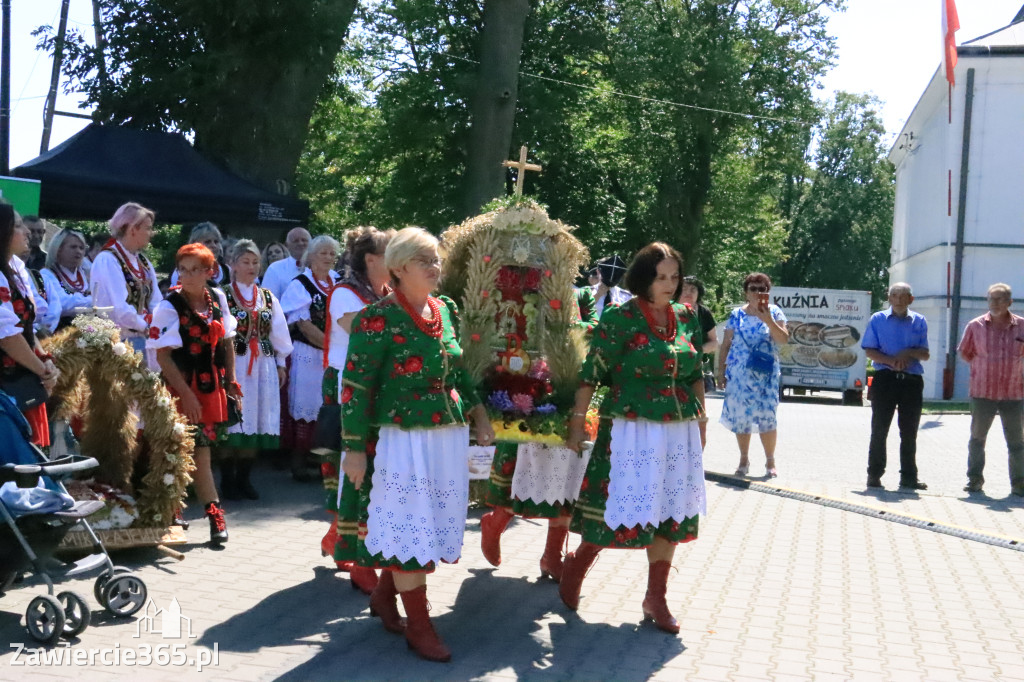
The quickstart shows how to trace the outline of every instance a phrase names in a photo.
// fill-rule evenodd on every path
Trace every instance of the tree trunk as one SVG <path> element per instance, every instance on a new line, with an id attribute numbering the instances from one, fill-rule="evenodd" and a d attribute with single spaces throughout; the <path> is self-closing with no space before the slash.
<path id="1" fill-rule="evenodd" d="M 525 21 L 529 8 L 529 0 L 486 0 L 483 12 L 483 29 L 480 41 L 480 64 L 475 91 L 470 102 L 470 139 L 464 182 L 465 191 L 464 212 L 466 216 L 475 215 L 485 203 L 503 193 L 505 171 L 502 165 L 510 151 L 517 99 L 518 77 Z"/>
<path id="2" fill-rule="evenodd" d="M 232 45 L 226 39 L 224 49 L 236 52 L 235 68 L 224 74 L 222 85 L 200 111 L 210 113 L 196 122 L 195 129 L 195 146 L 259 187 L 282 194 L 291 194 L 295 172 L 308 133 L 309 123 L 319 95 L 334 67 L 334 62 L 343 44 L 358 0 L 336 0 L 322 18 L 332 29 L 326 41 L 319 45 L 311 59 L 309 50 L 295 49 L 293 60 L 286 62 L 255 57 L 245 45 Z M 282 36 L 281 40 L 292 40 L 289 36 Z M 300 35 L 293 40 L 305 41 Z"/>

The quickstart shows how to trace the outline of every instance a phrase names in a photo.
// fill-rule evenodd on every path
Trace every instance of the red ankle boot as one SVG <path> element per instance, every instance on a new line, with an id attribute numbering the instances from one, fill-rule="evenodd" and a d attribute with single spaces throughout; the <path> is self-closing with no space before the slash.
<path id="1" fill-rule="evenodd" d="M 575 553 L 571 552 L 566 555 L 559 587 L 559 594 L 564 604 L 575 612 L 578 608 L 582 583 L 586 574 L 593 564 L 601 548 L 600 546 L 583 541 Z"/>
<path id="2" fill-rule="evenodd" d="M 649 564 L 649 572 L 647 592 L 643 601 L 642 607 L 645 620 L 652 620 L 659 629 L 674 634 L 678 634 L 680 629 L 677 621 L 669 611 L 666 600 L 667 580 L 671 565 L 670 561 L 663 560 Z"/>
<path id="3" fill-rule="evenodd" d="M 440 662 L 448 662 L 451 658 L 451 652 L 441 640 L 434 629 L 428 613 L 429 609 L 426 594 L 426 585 L 400 593 L 407 616 L 407 623 L 405 634 L 408 646 L 424 659 Z"/>
<path id="4" fill-rule="evenodd" d="M 568 537 L 569 529 L 565 526 L 555 526 L 549 525 L 544 553 L 540 559 L 540 566 L 541 576 L 550 578 L 556 582 L 560 582 L 563 571 L 563 548 Z"/>
<path id="5" fill-rule="evenodd" d="M 353 564 L 350 568 L 349 572 L 352 589 L 358 589 L 367 595 L 371 595 L 378 584 L 378 578 L 374 569 Z"/>
<path id="6" fill-rule="evenodd" d="M 484 515 L 481 519 L 481 548 L 485 559 L 493 566 L 500 566 L 501 560 L 500 537 L 513 517 L 513 515 L 505 509 L 498 507 Z"/>
<path id="7" fill-rule="evenodd" d="M 333 557 L 335 545 L 337 541 L 337 512 L 333 511 L 327 511 L 330 518 L 330 525 L 328 530 L 321 540 L 321 546 L 322 556 L 327 557 Z"/>
<path id="8" fill-rule="evenodd" d="M 207 503 L 205 510 L 205 515 L 209 519 L 210 529 L 210 542 L 216 546 L 228 541 L 228 533 L 226 527 L 223 510 L 220 506 L 219 501 Z"/>
<path id="9" fill-rule="evenodd" d="M 406 621 L 401 617 L 397 607 L 397 597 L 398 593 L 394 583 L 393 571 L 383 570 L 376 586 L 370 597 L 370 614 L 380 618 L 385 629 L 390 632 L 403 635 L 406 629 Z"/>

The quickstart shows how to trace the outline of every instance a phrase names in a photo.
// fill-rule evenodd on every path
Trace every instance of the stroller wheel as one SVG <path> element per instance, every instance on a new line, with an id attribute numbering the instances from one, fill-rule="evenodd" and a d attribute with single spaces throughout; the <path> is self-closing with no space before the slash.
<path id="1" fill-rule="evenodd" d="M 119 566 L 114 566 L 112 571 L 106 570 L 97 577 L 94 583 L 94 595 L 98 603 L 102 606 L 106 607 L 106 603 L 104 595 L 104 588 L 112 576 L 123 574 L 130 574 L 131 570 L 125 567 Z"/>
<path id="2" fill-rule="evenodd" d="M 145 605 L 148 593 L 145 583 L 135 575 L 130 573 L 112 576 L 103 589 L 104 598 L 103 603 L 106 609 L 112 614 L 119 617 L 127 617 L 133 615 Z"/>
<path id="3" fill-rule="evenodd" d="M 39 642 L 54 644 L 61 637 L 65 624 L 64 608 L 54 596 L 42 595 L 32 599 L 26 611 L 26 627 L 31 637 Z"/>
<path id="4" fill-rule="evenodd" d="M 70 591 L 64 591 L 57 594 L 57 598 L 62 605 L 65 618 L 65 622 L 61 636 L 67 639 L 75 637 L 85 630 L 91 622 L 91 611 L 87 602 L 80 594 Z"/>

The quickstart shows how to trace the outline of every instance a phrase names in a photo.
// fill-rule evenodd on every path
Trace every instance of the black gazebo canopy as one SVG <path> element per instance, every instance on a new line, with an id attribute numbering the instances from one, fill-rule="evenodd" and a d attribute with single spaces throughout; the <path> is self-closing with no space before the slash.
<path id="1" fill-rule="evenodd" d="M 124 202 L 135 201 L 154 210 L 160 222 L 185 223 L 207 220 L 224 224 L 277 227 L 306 224 L 309 213 L 308 202 L 267 192 L 206 159 L 180 134 L 137 130 L 128 128 L 91 124 L 62 144 L 15 169 L 12 175 L 41 180 L 40 214 L 48 218 L 107 220 Z"/>

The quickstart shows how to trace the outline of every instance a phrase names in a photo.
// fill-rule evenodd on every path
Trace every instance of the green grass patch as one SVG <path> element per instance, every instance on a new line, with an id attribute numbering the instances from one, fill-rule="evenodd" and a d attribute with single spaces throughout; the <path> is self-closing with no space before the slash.
<path id="1" fill-rule="evenodd" d="M 924 401 L 922 413 L 927 414 L 940 414 L 944 413 L 951 414 L 970 414 L 970 403 L 965 401 L 960 402 L 956 401 Z"/>

